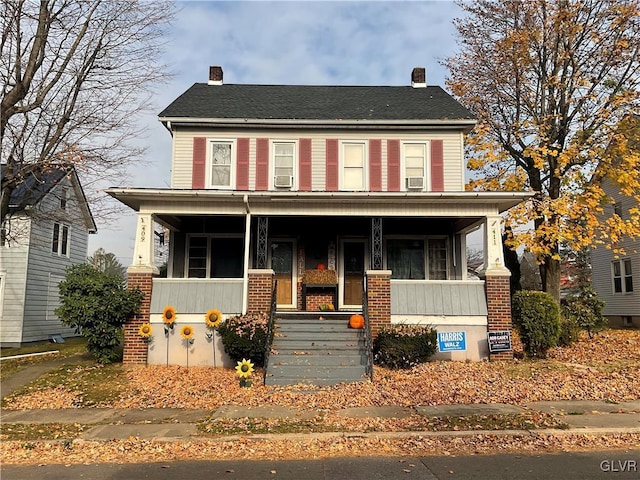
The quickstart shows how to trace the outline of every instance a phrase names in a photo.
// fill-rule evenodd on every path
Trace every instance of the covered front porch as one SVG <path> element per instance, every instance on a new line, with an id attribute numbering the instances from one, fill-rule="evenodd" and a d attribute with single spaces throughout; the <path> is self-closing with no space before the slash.
<path id="1" fill-rule="evenodd" d="M 508 301 L 508 273 L 503 262 L 500 211 L 518 202 L 516 195 L 464 193 L 450 194 L 345 194 L 312 192 L 280 194 L 262 192 L 242 195 L 226 192 L 190 192 L 167 190 L 152 196 L 144 189 L 113 194 L 139 211 L 134 263 L 128 273 L 155 276 L 153 242 L 146 233 L 156 221 L 168 230 L 170 247 L 166 278 L 151 279 L 148 319 L 153 323 L 161 321 L 162 307 L 172 304 L 185 320 L 204 324 L 204 315 L 210 308 L 218 308 L 225 316 L 269 310 L 272 285 L 277 281 L 277 307 L 279 311 L 360 311 L 366 294 L 373 333 L 392 323 L 430 324 L 440 331 L 467 329 L 477 346 L 472 353 L 446 354 L 445 358 L 478 359 L 488 356 L 486 330 L 510 328 L 510 314 L 502 308 Z M 483 227 L 485 263 L 480 278 L 466 274 L 466 236 Z M 492 301 L 501 308 L 492 308 Z"/>

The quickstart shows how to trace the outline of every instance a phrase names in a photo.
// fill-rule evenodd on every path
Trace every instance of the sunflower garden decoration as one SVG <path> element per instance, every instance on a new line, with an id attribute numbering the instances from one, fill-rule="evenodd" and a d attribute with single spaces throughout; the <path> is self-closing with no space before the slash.
<path id="1" fill-rule="evenodd" d="M 166 306 L 163 311 L 162 319 L 164 323 L 165 327 L 165 335 L 168 335 L 170 330 L 173 330 L 175 320 L 177 316 L 175 307 L 171 306 Z"/>
<path id="2" fill-rule="evenodd" d="M 249 360 L 243 359 L 242 361 L 237 362 L 236 371 L 239 378 L 239 383 L 241 387 L 248 387 L 252 386 L 252 382 L 250 378 L 253 372 L 253 363 Z"/>
<path id="3" fill-rule="evenodd" d="M 215 345 L 216 341 L 215 336 L 215 331 L 217 327 L 218 327 L 222 320 L 222 315 L 220 311 L 216 309 L 210 309 L 205 315 L 205 320 L 206 326 L 211 330 L 206 333 L 207 339 L 211 341 L 213 352 L 213 360 L 214 368 L 217 367 L 216 360 L 216 349 Z"/>
<path id="4" fill-rule="evenodd" d="M 186 325 L 181 328 L 180 334 L 182 338 L 186 341 L 187 353 L 187 368 L 189 365 L 189 347 L 193 344 L 194 340 L 193 335 L 194 337 L 194 331 L 193 327 L 189 325 Z"/>
<path id="5" fill-rule="evenodd" d="M 142 337 L 142 339 L 148 343 L 150 343 L 153 339 L 152 335 L 153 331 L 152 326 L 148 323 L 143 323 L 140 327 L 138 332 L 140 337 Z"/>

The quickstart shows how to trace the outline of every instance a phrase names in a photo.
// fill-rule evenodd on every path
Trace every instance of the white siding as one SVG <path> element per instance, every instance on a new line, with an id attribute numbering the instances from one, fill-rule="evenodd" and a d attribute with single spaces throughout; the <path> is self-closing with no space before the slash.
<path id="1" fill-rule="evenodd" d="M 25 296 L 25 289 L 27 273 L 27 260 L 29 253 L 29 245 L 15 245 L 10 247 L 8 246 L 0 247 L 0 272 L 3 284 L 0 288 L 1 297 L 0 302 L 0 344 L 8 346 L 17 345 L 22 342 L 22 330 Z M 28 221 L 20 222 L 26 234 L 30 230 Z M 16 222 L 15 218 L 11 221 Z"/>
<path id="2" fill-rule="evenodd" d="M 602 246 L 591 251 L 592 269 L 592 284 L 600 296 L 605 301 L 604 316 L 640 316 L 640 239 L 633 240 L 625 239 L 620 244 L 627 254 L 619 256 L 620 260 L 630 259 L 632 264 L 633 292 L 629 293 L 614 293 L 612 263 L 614 259 L 613 251 Z M 604 189 L 606 193 L 616 199 L 620 205 L 624 217 L 631 207 L 639 207 L 632 197 L 625 197 L 617 193 L 610 184 L 605 184 Z M 606 206 L 604 214 L 607 218 L 614 212 L 613 206 Z"/>
<path id="3" fill-rule="evenodd" d="M 271 130 L 250 134 L 243 130 L 214 132 L 180 129 L 173 134 L 173 153 L 172 188 L 191 188 L 193 153 L 193 137 L 222 138 L 250 138 L 249 189 L 255 189 L 255 138 L 263 138 L 288 140 L 303 138 L 312 138 L 312 189 L 318 191 L 325 190 L 325 155 L 326 149 L 325 140 L 332 137 L 341 140 L 361 140 L 378 139 L 382 140 L 382 189 L 387 190 L 387 140 L 392 139 L 404 141 L 418 141 L 443 140 L 444 164 L 444 183 L 445 191 L 464 191 L 464 164 L 462 142 L 462 133 L 455 131 L 398 132 L 376 131 L 339 131 Z"/>
<path id="4" fill-rule="evenodd" d="M 69 199 L 65 213 L 59 210 L 59 200 L 56 193 L 62 184 L 51 191 L 38 205 L 41 215 L 32 223 L 31 244 L 28 262 L 23 329 L 23 342 L 46 340 L 53 334 L 61 333 L 64 337 L 74 335 L 74 329 L 61 326 L 59 319 L 52 312 L 58 304 L 52 300 L 53 291 L 57 293 L 57 282 L 64 277 L 66 268 L 71 264 L 84 263 L 87 258 L 88 234 L 82 222 L 82 215 L 71 188 L 69 187 Z M 51 253 L 53 226 L 56 221 L 70 226 L 69 257 Z M 48 211 L 48 215 L 41 214 Z"/>

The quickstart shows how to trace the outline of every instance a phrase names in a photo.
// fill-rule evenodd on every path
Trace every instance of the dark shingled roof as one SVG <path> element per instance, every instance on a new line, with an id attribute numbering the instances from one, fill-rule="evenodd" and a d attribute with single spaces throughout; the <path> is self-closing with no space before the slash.
<path id="1" fill-rule="evenodd" d="M 216 85 L 196 83 L 159 114 L 160 118 L 223 119 L 302 120 L 321 121 L 351 120 L 366 121 L 418 121 L 475 120 L 474 115 L 437 85 L 424 88 L 415 88 L 407 86 L 363 86 L 241 85 L 232 84 Z"/>
<path id="2" fill-rule="evenodd" d="M 56 185 L 67 175 L 73 170 L 69 167 L 61 166 L 54 166 L 44 169 L 34 169 L 26 173 L 23 180 L 12 193 L 10 199 L 10 207 L 13 209 L 23 210 L 26 206 L 34 206 Z M 5 165 L 1 165 L 1 176 L 4 177 L 5 171 Z"/>

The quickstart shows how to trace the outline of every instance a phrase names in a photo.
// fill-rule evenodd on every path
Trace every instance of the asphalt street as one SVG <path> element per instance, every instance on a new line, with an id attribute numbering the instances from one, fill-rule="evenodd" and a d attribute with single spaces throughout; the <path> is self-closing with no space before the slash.
<path id="1" fill-rule="evenodd" d="M 187 479 L 192 480 L 256 480 L 260 479 L 279 480 L 440 480 L 481 480 L 525 480 L 556 479 L 569 480 L 614 479 L 640 479 L 640 450 L 621 451 L 617 450 L 537 455 L 505 455 L 451 456 L 411 458 L 380 457 L 336 458 L 317 460 L 277 461 L 197 461 L 137 464 L 117 464 L 22 466 L 3 465 L 0 471 L 2 480 L 135 480 L 142 479 L 165 480 Z"/>

